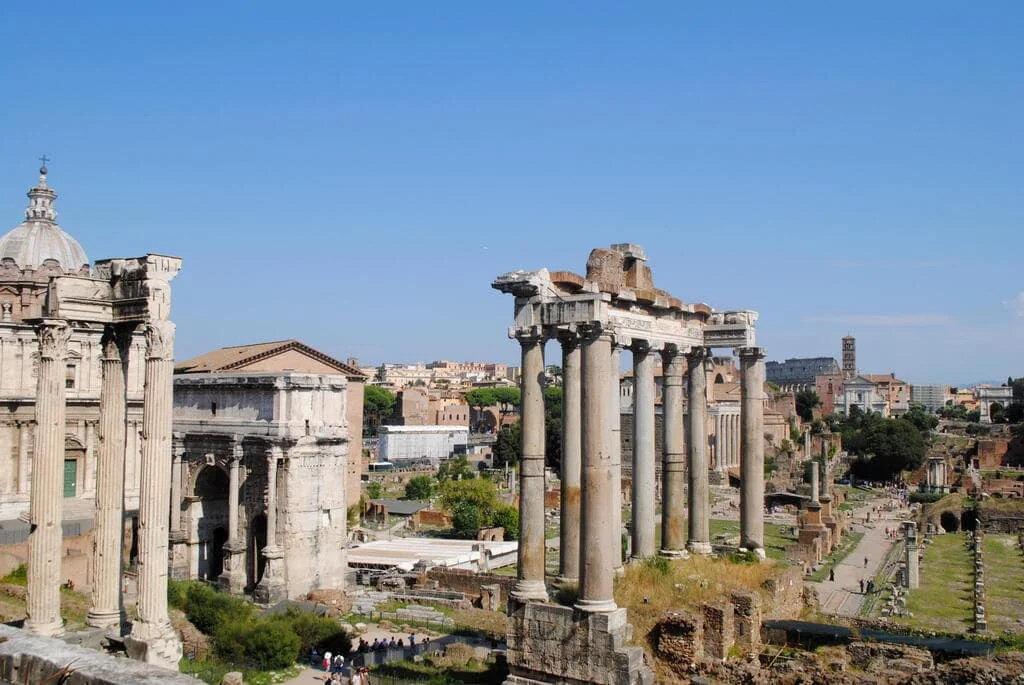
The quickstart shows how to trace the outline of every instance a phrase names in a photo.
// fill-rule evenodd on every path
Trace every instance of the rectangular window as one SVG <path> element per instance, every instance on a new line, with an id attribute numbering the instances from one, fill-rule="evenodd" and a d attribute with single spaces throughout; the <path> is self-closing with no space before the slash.
<path id="1" fill-rule="evenodd" d="M 76 366 L 73 364 L 67 364 L 66 369 L 65 388 L 72 389 L 76 387 Z"/>

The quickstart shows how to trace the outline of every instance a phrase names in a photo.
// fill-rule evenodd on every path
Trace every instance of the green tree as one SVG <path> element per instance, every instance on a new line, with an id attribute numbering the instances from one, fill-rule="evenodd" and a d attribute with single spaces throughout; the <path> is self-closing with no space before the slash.
<path id="1" fill-rule="evenodd" d="M 852 469 L 857 476 L 875 480 L 886 480 L 891 479 L 902 471 L 917 469 L 923 462 L 926 452 L 926 443 L 921 433 L 912 422 L 899 419 L 884 419 L 870 425 L 863 429 L 855 454 L 861 455 L 861 459 L 855 462 Z"/>
<path id="2" fill-rule="evenodd" d="M 514 540 L 518 538 L 519 530 L 519 512 L 517 508 L 510 505 L 499 505 L 495 510 L 491 518 L 490 525 L 504 528 L 504 536 L 506 540 Z"/>
<path id="3" fill-rule="evenodd" d="M 813 409 L 821 405 L 821 399 L 814 390 L 808 389 L 798 391 L 795 396 L 796 412 L 804 422 L 811 422 L 813 419 Z"/>
<path id="4" fill-rule="evenodd" d="M 463 502 L 467 502 L 481 507 L 485 514 L 485 521 L 489 519 L 490 515 L 497 507 L 499 502 L 497 488 L 494 483 L 486 479 L 472 479 L 468 480 L 448 480 L 442 483 L 440 489 L 440 504 L 445 509 L 454 512 L 455 505 Z"/>
<path id="5" fill-rule="evenodd" d="M 437 479 L 441 482 L 456 480 L 475 479 L 476 473 L 470 465 L 465 455 L 458 455 L 441 463 L 437 473 Z"/>
<path id="6" fill-rule="evenodd" d="M 560 471 L 562 448 L 563 402 L 563 389 L 559 386 L 549 386 L 544 389 L 545 423 L 545 464 L 556 471 Z"/>
<path id="7" fill-rule="evenodd" d="M 367 496 L 371 499 L 380 499 L 385 491 L 382 483 L 378 481 L 369 481 L 366 486 Z"/>
<path id="8" fill-rule="evenodd" d="M 405 486 L 405 499 L 427 501 L 433 496 L 436 489 L 436 481 L 433 477 L 425 475 L 418 475 L 409 479 Z"/>
<path id="9" fill-rule="evenodd" d="M 393 393 L 379 386 L 369 385 L 364 389 L 364 423 L 370 436 L 376 435 L 379 425 L 393 412 L 397 398 Z"/>
<path id="10" fill-rule="evenodd" d="M 514 424 L 503 426 L 499 431 L 493 449 L 494 458 L 493 462 L 494 468 L 501 468 L 505 466 L 518 464 L 521 454 L 521 424 L 517 420 Z"/>
<path id="11" fill-rule="evenodd" d="M 924 434 L 926 434 L 938 425 L 938 418 L 934 415 L 926 411 L 923 405 L 915 403 L 911 405 L 909 411 L 900 418 L 904 419 L 914 424 L 917 429 Z"/>
<path id="12" fill-rule="evenodd" d="M 521 394 L 519 388 L 515 387 L 498 387 L 493 389 L 495 399 L 501 418 L 501 423 L 504 424 L 506 417 L 517 410 L 521 403 Z"/>
<path id="13" fill-rule="evenodd" d="M 457 536 L 469 538 L 474 538 L 480 529 L 487 525 L 487 512 L 481 507 L 470 502 L 457 502 L 451 511 L 453 528 Z"/>
<path id="14" fill-rule="evenodd" d="M 1002 404 L 998 402 L 993 402 L 989 408 L 990 421 L 994 424 L 1006 422 L 1005 415 L 1005 410 Z"/>

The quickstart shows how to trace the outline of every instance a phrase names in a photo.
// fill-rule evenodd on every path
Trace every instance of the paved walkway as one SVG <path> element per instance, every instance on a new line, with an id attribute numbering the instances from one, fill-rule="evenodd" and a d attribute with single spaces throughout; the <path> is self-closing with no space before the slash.
<path id="1" fill-rule="evenodd" d="M 898 510 L 891 512 L 884 511 L 872 512 L 870 524 L 864 524 L 864 516 L 875 507 L 884 505 L 891 501 L 887 497 L 870 501 L 859 509 L 853 510 L 851 529 L 865 534 L 855 549 L 835 567 L 835 581 L 826 580 L 816 583 L 808 583 L 817 588 L 820 601 L 821 613 L 827 615 L 833 614 L 848 617 L 858 616 L 865 597 L 860 588 L 860 580 L 868 581 L 878 572 L 890 548 L 895 541 L 887 538 L 885 528 L 898 528 L 898 522 L 905 518 L 907 512 Z"/>

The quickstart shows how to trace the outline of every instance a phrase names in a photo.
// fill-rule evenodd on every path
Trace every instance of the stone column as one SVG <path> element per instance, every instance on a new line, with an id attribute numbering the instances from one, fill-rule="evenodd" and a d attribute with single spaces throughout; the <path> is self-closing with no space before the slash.
<path id="1" fill-rule="evenodd" d="M 170 512 L 170 532 L 172 539 L 181 531 L 182 475 L 184 452 L 184 441 L 180 434 L 175 433 L 172 439 L 172 458 Z"/>
<path id="2" fill-rule="evenodd" d="M 691 552 L 699 554 L 710 554 L 712 550 L 710 542 L 710 514 L 706 428 L 707 410 L 707 381 L 705 367 L 707 352 L 705 348 L 695 348 L 686 356 L 688 373 L 688 436 L 687 448 L 688 456 L 689 534 L 687 549 Z"/>
<path id="3" fill-rule="evenodd" d="M 610 533 L 612 540 L 613 565 L 616 572 L 621 573 L 623 569 L 622 538 L 622 497 L 621 474 L 621 424 L 620 401 L 620 351 L 612 341 L 609 381 L 609 399 L 607 423 L 608 454 L 610 459 L 611 475 L 613 486 L 613 495 L 611 503 Z"/>
<path id="4" fill-rule="evenodd" d="M 654 354 L 647 343 L 635 343 L 632 349 L 634 378 L 633 417 L 632 494 L 632 556 L 638 560 L 655 555 L 655 397 Z"/>
<path id="5" fill-rule="evenodd" d="M 575 608 L 588 612 L 606 612 L 615 610 L 613 575 L 615 566 L 609 531 L 613 497 L 619 496 L 618 485 L 613 481 L 606 426 L 608 377 L 611 373 L 611 342 L 609 336 L 598 329 L 586 332 L 582 339 L 582 405 L 581 416 L 582 450 L 581 546 L 580 593 Z"/>
<path id="6" fill-rule="evenodd" d="M 158 320 L 145 323 L 146 351 L 141 466 L 139 491 L 140 495 L 138 545 L 138 615 L 126 644 L 129 655 L 142 661 L 176 670 L 182 654 L 182 643 L 170 622 L 167 607 L 168 547 L 168 515 L 170 500 L 173 347 L 175 327 L 171 321 Z"/>
<path id="7" fill-rule="evenodd" d="M 817 461 L 811 461 L 811 504 L 820 504 L 819 499 L 819 465 Z"/>
<path id="8" fill-rule="evenodd" d="M 915 589 L 919 587 L 919 561 L 917 539 L 916 524 L 912 521 L 904 522 L 906 563 L 907 573 L 907 585 L 908 589 Z"/>
<path id="9" fill-rule="evenodd" d="M 119 628 L 124 619 L 121 589 L 124 483 L 126 440 L 126 364 L 132 329 L 128 327 L 119 328 L 107 325 L 101 340 L 102 349 L 100 411 L 100 449 L 97 468 L 96 507 L 93 559 L 94 571 L 92 594 L 92 606 L 87 617 L 88 625 L 98 628 Z"/>
<path id="10" fill-rule="evenodd" d="M 230 593 L 241 594 L 244 590 L 246 581 L 245 562 L 246 542 L 239 537 L 238 520 L 240 480 L 239 473 L 244 453 L 240 435 L 234 435 L 232 451 L 229 461 L 229 480 L 228 503 L 229 512 L 228 539 L 224 546 L 223 570 L 217 582 Z M 268 543 L 269 539 L 269 514 L 268 516 Z"/>
<path id="11" fill-rule="evenodd" d="M 18 493 L 27 493 L 29 490 L 29 444 L 31 427 L 30 423 L 26 421 L 19 422 L 18 471 Z"/>
<path id="12" fill-rule="evenodd" d="M 662 556 L 677 557 L 685 555 L 685 535 L 683 514 L 686 504 L 683 497 L 685 470 L 685 456 L 683 452 L 682 387 L 685 356 L 674 346 L 668 346 L 662 351 L 663 367 L 663 443 L 662 496 Z"/>
<path id="13" fill-rule="evenodd" d="M 560 582 L 573 585 L 579 581 L 580 549 L 581 450 L 581 354 L 578 337 L 573 333 L 563 335 L 560 339 L 562 347 L 563 411 L 561 473 L 560 542 Z"/>
<path id="14" fill-rule="evenodd" d="M 741 464 L 741 501 L 740 546 L 764 557 L 764 421 L 763 417 L 764 353 L 763 348 L 749 347 L 739 349 L 741 372 Z"/>
<path id="15" fill-rule="evenodd" d="M 804 460 L 809 459 L 811 455 L 810 450 L 810 430 L 806 429 L 804 433 Z"/>
<path id="16" fill-rule="evenodd" d="M 25 629 L 39 635 L 59 637 L 64 631 L 60 610 L 60 586 L 63 581 L 61 563 L 63 556 L 62 541 L 63 485 L 66 419 L 65 392 L 65 362 L 71 330 L 65 321 L 44 319 L 37 326 L 39 350 L 36 402 L 36 432 L 30 502 L 30 529 L 28 541 L 28 574 Z"/>
<path id="17" fill-rule="evenodd" d="M 277 479 L 279 447 L 272 447 L 267 453 L 267 477 L 265 499 L 265 507 L 267 526 L 267 543 L 261 553 L 266 561 L 263 574 L 254 592 L 255 601 L 266 604 L 273 604 L 286 598 L 286 585 L 283 559 L 284 551 L 278 544 L 276 538 L 277 529 L 278 491 Z"/>
<path id="18" fill-rule="evenodd" d="M 521 425 L 520 498 L 520 524 L 517 581 L 511 593 L 519 601 L 546 601 L 548 597 L 545 582 L 544 467 L 544 415 L 543 394 L 544 360 L 543 354 L 544 338 L 539 332 L 533 331 L 517 336 L 521 349 L 522 368 L 520 421 Z"/>

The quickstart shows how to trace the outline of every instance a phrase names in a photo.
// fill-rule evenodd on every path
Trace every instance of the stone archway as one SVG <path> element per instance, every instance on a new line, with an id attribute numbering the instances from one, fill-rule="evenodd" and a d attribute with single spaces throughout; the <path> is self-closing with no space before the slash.
<path id="1" fill-rule="evenodd" d="M 261 551 L 267 546 L 267 520 L 265 515 L 259 514 L 251 520 L 248 537 L 246 570 L 247 580 L 247 586 L 250 590 L 256 587 L 263 575 L 267 563 Z"/>
<path id="2" fill-rule="evenodd" d="M 196 477 L 193 493 L 195 499 L 191 505 L 198 548 L 198 558 L 195 573 L 197 578 L 215 581 L 223 569 L 223 546 L 227 539 L 229 478 L 224 470 L 217 465 L 203 466 Z M 218 529 L 222 533 L 218 537 Z"/>
<path id="3" fill-rule="evenodd" d="M 954 533 L 959 531 L 960 527 L 960 518 L 954 511 L 944 511 L 940 516 L 940 526 L 948 533 Z"/>

